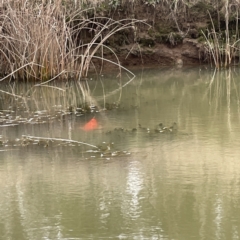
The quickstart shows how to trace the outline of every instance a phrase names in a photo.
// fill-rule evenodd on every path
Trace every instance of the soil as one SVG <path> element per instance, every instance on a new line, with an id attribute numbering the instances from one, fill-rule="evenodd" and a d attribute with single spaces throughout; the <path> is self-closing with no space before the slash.
<path id="1" fill-rule="evenodd" d="M 119 55 L 120 61 L 123 66 L 130 66 L 141 65 L 148 66 L 148 65 L 152 66 L 179 65 L 194 65 L 202 63 L 200 58 L 201 54 L 202 44 L 199 44 L 196 40 L 185 38 L 182 43 L 180 43 L 175 46 L 170 46 L 172 45 L 161 43 L 163 44 L 156 43 L 152 48 L 151 46 L 147 47 L 142 47 L 138 44 L 134 44 L 122 47 Z"/>
<path id="2" fill-rule="evenodd" d="M 198 1 L 200 2 L 190 7 L 179 8 L 177 12 L 162 4 L 158 4 L 154 6 L 143 4 L 139 4 L 123 6 L 114 9 L 101 12 L 102 15 L 112 18 L 116 20 L 130 18 L 140 20 L 144 20 L 145 23 L 136 24 L 129 29 L 122 31 L 115 35 L 105 43 L 112 48 L 117 55 L 121 64 L 125 67 L 136 66 L 156 66 L 175 65 L 179 66 L 186 65 L 196 65 L 208 63 L 209 57 L 206 51 L 204 34 L 213 28 L 213 23 L 215 30 L 225 31 L 217 28 L 222 24 L 224 17 L 212 5 Z M 112 60 L 117 60 L 110 52 L 105 52 L 105 58 Z M 109 62 L 104 64 L 108 66 Z"/>
<path id="3" fill-rule="evenodd" d="M 185 38 L 182 43 L 175 46 L 171 46 L 168 44 L 156 44 L 152 47 L 143 47 L 137 43 L 133 44 L 129 44 L 118 48 L 117 52 L 118 59 L 121 65 L 128 68 L 138 67 L 149 67 L 172 66 L 174 65 L 179 67 L 183 66 L 192 65 L 206 64 L 201 57 L 202 53 L 202 44 L 199 44 L 196 40 L 192 39 Z M 103 63 L 105 69 L 110 70 L 116 67 L 107 61 Z M 106 53 L 104 57 L 109 60 L 117 62 L 116 58 L 111 54 Z"/>

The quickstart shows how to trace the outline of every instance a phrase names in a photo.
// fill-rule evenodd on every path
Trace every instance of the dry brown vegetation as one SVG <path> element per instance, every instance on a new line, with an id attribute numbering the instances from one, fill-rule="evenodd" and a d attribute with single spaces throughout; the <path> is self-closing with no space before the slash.
<path id="1" fill-rule="evenodd" d="M 80 79 L 87 76 L 90 67 L 95 67 L 93 61 L 95 59 L 102 61 L 111 61 L 104 58 L 103 52 L 106 50 L 111 53 L 115 58 L 114 64 L 121 70 L 121 66 L 117 56 L 111 48 L 105 45 L 107 40 L 118 32 L 125 29 L 131 29 L 134 33 L 136 24 L 139 20 L 126 19 L 116 20 L 106 17 L 98 17 L 99 8 L 105 13 L 113 9 L 127 7 L 133 11 L 136 4 L 143 4 L 149 7 L 165 12 L 166 16 L 174 23 L 181 39 L 187 34 L 188 29 L 184 32 L 181 25 L 184 17 L 187 17 L 192 8 L 199 6 L 204 9 L 211 23 L 210 28 L 201 32 L 204 37 L 206 57 L 218 67 L 231 65 L 233 61 L 239 54 L 239 28 L 238 24 L 240 4 L 238 0 L 216 0 L 212 1 L 208 0 L 145 0 L 141 1 L 137 0 L 113 0 L 107 1 L 68 0 L 64 1 L 58 0 L 53 1 L 15 0 L 5 0 L 0 3 L 0 67 L 2 76 L 2 80 L 12 78 L 16 79 L 48 81 L 54 78 L 65 79 L 73 78 Z M 229 27 L 230 22 L 235 24 L 235 28 L 234 32 Z M 155 24 L 153 18 L 152 27 Z M 174 35 L 170 31 L 169 36 Z M 221 26 L 224 21 L 224 26 Z"/>
<path id="2" fill-rule="evenodd" d="M 67 5 L 63 5 L 61 1 L 31 1 L 25 0 L 15 1 L 5 0 L 0 9 L 0 65 L 1 73 L 5 76 L 2 80 L 8 78 L 46 81 L 54 78 L 67 79 L 72 78 L 79 79 L 87 75 L 94 58 L 104 61 L 102 53 L 103 49 L 107 47 L 109 52 L 111 49 L 104 44 L 106 40 L 117 32 L 129 28 L 134 28 L 135 20 L 124 19 L 119 21 L 115 21 L 109 18 L 88 17 L 88 9 L 83 10 L 75 6 L 71 7 L 69 1 Z M 114 64 L 118 65 L 121 70 L 121 67 L 116 56 Z M 87 39 L 87 43 L 84 39 Z"/>

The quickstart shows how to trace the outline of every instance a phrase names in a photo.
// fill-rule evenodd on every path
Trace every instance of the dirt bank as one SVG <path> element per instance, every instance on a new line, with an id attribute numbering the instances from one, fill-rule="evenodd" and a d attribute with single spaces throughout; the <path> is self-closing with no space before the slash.
<path id="1" fill-rule="evenodd" d="M 180 43 L 175 46 L 170 46 L 172 45 L 161 43 L 163 44 L 157 43 L 153 46 L 146 47 L 141 45 L 137 43 L 125 45 L 118 48 L 116 50 L 118 58 L 122 66 L 126 67 L 145 66 L 143 67 L 171 66 L 175 65 L 180 66 L 206 64 L 206 63 L 203 59 L 203 45 L 199 43 L 193 39 L 185 38 L 181 44 Z M 116 58 L 110 54 L 105 54 L 105 58 L 116 62 Z M 107 69 L 111 68 L 111 64 L 105 61 L 104 65 Z"/>
<path id="2" fill-rule="evenodd" d="M 177 9 L 173 9 L 166 4 L 158 4 L 152 5 L 139 2 L 135 4 L 120 5 L 116 8 L 107 11 L 101 10 L 100 14 L 117 20 L 127 18 L 132 18 L 145 21 L 145 23 L 136 24 L 130 29 L 122 31 L 110 38 L 107 43 L 117 54 L 123 66 L 148 65 L 154 66 L 175 65 L 192 65 L 209 63 L 211 56 L 206 44 L 206 38 L 213 29 L 220 34 L 226 30 L 225 14 L 222 10 L 222 5 L 218 5 L 204 1 L 195 1 L 197 3 L 181 6 Z M 230 33 L 234 34 L 232 31 L 236 30 L 236 22 L 234 16 L 228 24 L 231 28 Z M 105 52 L 106 57 L 113 59 L 109 53 Z"/>
<path id="3" fill-rule="evenodd" d="M 176 65 L 194 65 L 202 63 L 203 59 L 202 58 L 203 52 L 202 54 L 203 45 L 199 43 L 193 39 L 185 38 L 182 43 L 177 44 L 173 46 L 168 44 L 160 43 L 155 43 L 154 46 L 142 46 L 138 43 L 124 46 L 120 48 L 119 56 L 121 63 L 125 66 L 131 66 L 140 65 L 149 66 L 149 65 L 153 66 Z"/>

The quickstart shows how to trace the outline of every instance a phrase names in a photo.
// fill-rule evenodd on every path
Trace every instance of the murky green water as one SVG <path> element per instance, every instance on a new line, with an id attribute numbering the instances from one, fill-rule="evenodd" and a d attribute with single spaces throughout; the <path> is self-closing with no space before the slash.
<path id="1" fill-rule="evenodd" d="M 239 101 L 240 87 L 239 69 L 216 72 L 208 69 L 196 69 L 166 69 L 137 71 L 135 79 L 120 91 L 112 94 L 113 90 L 117 88 L 119 81 L 111 77 L 103 77 L 101 81 L 90 81 L 91 94 L 100 106 L 115 102 L 121 99 L 119 108 L 80 116 L 72 114 L 41 124 L 30 122 L 0 128 L 2 138 L 15 139 L 24 135 L 71 139 L 96 145 L 113 143 L 110 148 L 121 153 L 116 155 L 96 153 L 87 146 L 82 147 L 57 145 L 45 146 L 6 146 L 0 147 L 0 238 L 17 240 L 48 239 L 163 239 L 167 240 L 212 239 L 240 239 L 240 233 L 240 114 Z M 155 129 L 160 122 L 169 127 L 175 122 L 179 129 L 175 132 L 156 133 Z M 99 128 L 93 131 L 84 132 L 82 126 L 94 116 L 99 123 Z M 35 102 L 35 107 L 39 110 L 44 110 L 44 104 Z M 5 109 L 6 98 L 2 97 L 1 109 Z M 48 105 L 57 104 L 55 100 L 49 100 Z M 42 92 L 42 99 L 47 99 Z M 137 131 L 131 130 L 137 127 Z"/>

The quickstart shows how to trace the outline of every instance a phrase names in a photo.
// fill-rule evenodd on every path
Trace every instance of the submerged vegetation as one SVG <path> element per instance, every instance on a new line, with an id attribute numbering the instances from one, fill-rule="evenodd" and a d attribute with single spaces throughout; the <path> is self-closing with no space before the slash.
<path id="1" fill-rule="evenodd" d="M 212 112 L 218 112 L 222 102 L 227 103 L 229 126 L 231 126 L 231 106 L 239 103 L 239 87 L 237 83 L 238 72 L 233 69 L 212 72 L 212 78 L 209 80 L 209 72 L 204 70 L 198 72 L 194 70 L 194 75 L 185 75 L 186 79 L 174 77 L 178 71 L 167 70 L 163 75 L 156 71 L 151 74 L 145 73 L 144 79 L 148 77 L 151 81 L 146 79 L 145 83 L 137 82 L 132 84 L 119 95 L 124 94 L 125 105 L 117 104 L 118 95 L 112 96 L 112 90 L 116 86 L 105 87 L 105 100 L 98 98 L 102 94 L 97 84 L 98 92 L 88 93 L 97 101 L 95 105 L 82 104 L 83 100 L 78 96 L 80 90 L 78 81 L 52 83 L 54 87 L 35 86 L 31 83 L 27 84 L 16 84 L 1 85 L 2 90 L 8 92 L 12 89 L 16 96 L 8 95 L 1 99 L 0 122 L 1 133 L 0 138 L 0 151 L 28 149 L 36 149 L 49 148 L 49 150 L 56 149 L 70 148 L 74 151 L 80 152 L 85 157 L 109 158 L 130 155 L 129 142 L 142 139 L 145 143 L 156 139 L 166 141 L 175 139 L 180 137 L 187 138 L 191 136 L 191 131 L 184 131 L 183 121 L 177 117 L 173 119 L 166 117 L 169 111 L 177 112 L 184 107 L 187 102 L 191 105 L 192 99 L 200 99 L 211 106 Z M 151 115 L 165 108 L 159 118 L 149 121 L 144 121 L 139 115 L 143 114 L 153 119 Z M 119 126 L 114 119 L 119 116 L 132 119 L 133 114 L 137 118 L 125 125 L 126 120 L 122 120 Z M 92 127 L 90 132 L 84 126 L 95 117 L 99 123 L 97 127 Z M 100 81 L 96 79 L 89 82 L 89 90 Z M 195 105 L 190 109 L 195 112 Z M 171 89 L 170 93 L 165 89 Z M 169 124 L 174 121 L 178 123 Z M 155 99 L 159 97 L 160 101 Z"/>
<path id="2" fill-rule="evenodd" d="M 62 119 L 69 115 L 81 116 L 119 108 L 122 88 L 128 84 L 134 78 L 134 74 L 125 67 L 126 62 L 137 65 L 144 62 L 159 64 L 174 63 L 178 66 L 188 62 L 209 63 L 217 68 L 228 67 L 238 63 L 240 55 L 239 26 L 239 11 L 240 3 L 236 0 L 219 1 L 199 0 L 188 1 L 184 0 L 112 0 L 90 1 L 84 0 L 50 1 L 18 0 L 19 1 L 5 0 L 0 4 L 0 82 L 16 80 L 6 88 L 1 87 L 2 101 L 9 104 L 10 109 L 0 109 L 5 113 L 0 118 L 1 127 L 17 126 L 21 124 L 39 124 Z M 101 75 L 105 64 L 111 65 L 118 70 L 116 75 L 120 78 L 123 69 L 127 74 L 128 80 L 124 85 L 118 77 L 116 89 L 106 94 L 100 75 Z M 96 87 L 89 87 L 89 72 L 96 73 L 103 97 L 94 98 L 92 93 Z M 142 131 L 153 134 L 175 132 L 175 126 L 163 129 L 160 125 L 151 131 L 140 126 L 130 130 L 131 133 Z M 32 84 L 27 90 L 19 90 L 14 83 L 19 80 L 25 80 Z M 21 140 L 25 144 L 37 142 L 44 139 L 31 136 Z M 106 102 L 107 96 L 113 95 L 119 91 L 119 99 L 114 102 Z M 69 140 L 68 144 L 72 144 L 75 140 Z M 75 82 L 74 91 L 73 86 L 71 82 Z M 49 143 L 49 137 L 44 138 Z M 187 48 L 182 47 L 186 43 Z M 55 84 L 59 80 L 65 80 Z M 135 60 L 131 62 L 131 57 Z M 64 139 L 64 144 L 68 140 Z"/>
<path id="3" fill-rule="evenodd" d="M 126 156 L 132 154 L 126 150 L 116 150 L 113 142 L 108 142 L 110 143 L 103 142 L 97 146 L 95 145 L 80 141 L 69 139 L 58 138 L 52 137 L 40 137 L 27 135 L 23 135 L 19 138 L 9 139 L 0 135 L 0 149 L 2 147 L 6 149 L 12 148 L 33 147 L 42 147 L 46 148 L 48 147 L 52 148 L 61 147 L 68 147 L 80 149 L 82 153 L 86 155 L 86 157 L 93 157 L 110 158 L 122 156 Z M 140 133 L 144 137 L 155 138 L 153 137 L 158 137 L 161 135 L 166 137 L 169 136 L 175 136 L 177 133 L 177 124 L 173 122 L 173 125 L 169 127 L 166 127 L 161 123 L 152 129 L 148 128 L 143 128 L 141 125 L 137 128 L 129 129 L 120 128 L 116 128 L 110 131 L 106 132 L 106 135 L 118 136 L 119 138 L 121 133 L 122 134 L 130 139 L 137 137 Z M 19 121 L 15 126 L 22 123 L 24 121 Z M 12 124 L 7 126 L 14 126 Z"/>

